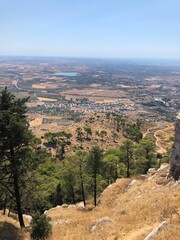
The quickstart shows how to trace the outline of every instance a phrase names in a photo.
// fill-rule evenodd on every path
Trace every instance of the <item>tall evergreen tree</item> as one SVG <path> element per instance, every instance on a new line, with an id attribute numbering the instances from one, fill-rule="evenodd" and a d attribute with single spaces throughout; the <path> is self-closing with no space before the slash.
<path id="1" fill-rule="evenodd" d="M 82 197 L 84 205 L 85 206 L 86 206 L 85 189 L 85 180 L 86 176 L 85 169 L 87 165 L 87 154 L 86 152 L 82 150 L 78 150 L 78 152 L 77 150 L 74 156 L 74 161 L 72 161 L 74 165 L 77 169 L 78 173 L 79 182 L 81 190 Z"/>
<path id="2" fill-rule="evenodd" d="M 129 178 L 131 174 L 131 171 L 130 171 L 132 167 L 133 155 L 134 148 L 134 144 L 132 140 L 128 139 L 127 140 L 126 139 L 120 147 L 120 151 L 121 150 L 123 154 L 122 155 L 123 160 L 124 158 L 124 162 L 126 166 L 126 177 Z"/>
<path id="3" fill-rule="evenodd" d="M 88 169 L 93 178 L 93 188 L 94 202 L 95 207 L 97 204 L 97 177 L 100 171 L 100 169 L 102 161 L 102 149 L 100 149 L 100 148 L 96 146 L 92 148 L 89 154 Z"/>
<path id="4" fill-rule="evenodd" d="M 33 136 L 29 128 L 27 119 L 26 114 L 26 106 L 27 98 L 23 98 L 21 99 L 17 98 L 7 90 L 7 86 L 5 89 L 0 92 L 0 163 L 1 183 L 14 197 L 16 203 L 16 207 L 18 215 L 20 226 L 24 228 L 24 221 L 23 221 L 21 196 L 22 179 L 27 173 L 30 166 L 30 160 L 27 156 L 30 149 L 29 146 L 31 140 Z"/>

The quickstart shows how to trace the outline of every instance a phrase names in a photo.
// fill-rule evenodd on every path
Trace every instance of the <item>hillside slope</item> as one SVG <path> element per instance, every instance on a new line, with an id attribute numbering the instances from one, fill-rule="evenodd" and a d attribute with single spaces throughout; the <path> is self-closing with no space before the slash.
<path id="1" fill-rule="evenodd" d="M 46 214 L 52 218 L 53 234 L 48 240 L 118 240 L 144 240 L 147 235 L 156 227 L 164 221 L 166 221 L 166 223 L 162 229 L 151 239 L 156 240 L 180 240 L 180 184 L 171 178 L 167 178 L 169 171 L 169 165 L 163 165 L 156 171 L 155 169 L 151 169 L 147 175 L 142 175 L 135 178 L 127 179 L 119 179 L 114 183 L 104 190 L 99 199 L 98 206 L 94 209 L 90 204 L 85 210 L 82 205 L 83 204 L 58 206 L 45 212 Z M 28 228 L 22 233 L 18 228 L 17 220 L 0 215 L 0 240 L 13 239 L 29 240 Z"/>
<path id="2" fill-rule="evenodd" d="M 89 240 L 100 239 L 105 240 L 142 240 L 156 227 L 163 221 L 167 221 L 165 227 L 152 239 L 157 240 L 180 240 L 180 185 L 172 179 L 167 179 L 169 169 L 169 165 L 163 165 L 158 171 L 152 170 L 152 172 L 146 175 L 137 177 L 136 179 L 119 179 L 105 190 L 102 194 L 99 200 L 99 205 L 91 211 L 83 210 L 83 208 L 71 206 L 57 207 L 48 211 L 46 214 L 52 218 L 53 228 L 53 235 L 48 239 L 51 240 L 65 239 Z"/>
<path id="3" fill-rule="evenodd" d="M 24 219 L 25 221 L 26 228 L 22 230 L 20 229 L 17 215 L 12 213 L 11 213 L 9 218 L 7 215 L 2 215 L 2 211 L 0 211 L 0 240 L 28 240 L 30 239 L 29 228 L 29 224 L 26 218 Z"/>

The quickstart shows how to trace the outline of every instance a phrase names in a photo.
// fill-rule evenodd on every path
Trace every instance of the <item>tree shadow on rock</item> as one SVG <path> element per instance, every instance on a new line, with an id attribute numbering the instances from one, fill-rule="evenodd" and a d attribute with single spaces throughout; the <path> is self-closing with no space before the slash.
<path id="1" fill-rule="evenodd" d="M 23 240 L 23 237 L 21 233 L 20 234 L 20 229 L 13 225 L 13 224 L 6 222 L 0 222 L 0 240 Z"/>

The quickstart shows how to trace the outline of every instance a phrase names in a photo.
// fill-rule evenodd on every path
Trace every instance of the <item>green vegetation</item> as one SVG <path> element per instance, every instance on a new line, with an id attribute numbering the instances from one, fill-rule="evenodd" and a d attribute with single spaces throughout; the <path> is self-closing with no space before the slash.
<path id="1" fill-rule="evenodd" d="M 23 213 L 33 214 L 38 212 L 42 213 L 47 209 L 65 203 L 76 203 L 83 200 L 85 207 L 88 199 L 93 199 L 95 207 L 97 204 L 97 196 L 102 192 L 105 187 L 122 177 L 130 177 L 134 175 L 146 173 L 149 168 L 154 167 L 158 167 L 162 157 L 155 154 L 155 144 L 153 140 L 148 138 L 143 139 L 140 128 L 141 124 L 139 120 L 134 124 L 125 124 L 124 118 L 120 117 L 116 118 L 114 123 L 116 131 L 112 132 L 114 142 L 118 137 L 118 131 L 122 130 L 127 138 L 121 145 L 114 148 L 110 148 L 105 151 L 97 146 L 92 147 L 89 151 L 78 149 L 72 153 L 65 154 L 65 147 L 71 144 L 72 134 L 64 132 L 52 133 L 45 133 L 43 143 L 33 135 L 29 128 L 26 116 L 26 109 L 25 104 L 28 99 L 17 99 L 5 88 L 0 94 L 0 175 L 0 189 L 1 193 L 0 200 L 0 207 L 5 210 L 7 208 L 18 213 L 20 226 L 24 228 Z M 33 239 L 42 239 L 50 233 L 50 227 L 48 227 L 48 220 L 44 215 L 36 214 L 32 223 L 33 230 L 32 235 Z M 87 126 L 83 128 L 78 127 L 76 130 L 77 141 L 82 142 L 89 139 L 92 134 L 91 128 Z M 105 141 L 107 131 L 101 130 L 100 132 L 96 131 L 95 135 Z M 41 235 L 37 235 L 37 227 L 39 223 L 42 229 Z M 53 159 L 50 153 L 52 148 L 56 153 L 56 157 Z M 43 226 L 47 226 L 48 232 L 43 233 Z"/>
<path id="2" fill-rule="evenodd" d="M 25 103 L 29 99 L 16 99 L 6 88 L 1 91 L 0 98 L 0 155 L 1 159 L 0 162 L 1 184 L 4 188 L 6 197 L 6 201 L 12 197 L 14 200 L 17 211 L 20 224 L 21 227 L 24 227 L 24 223 L 22 215 L 22 196 L 26 195 L 25 189 L 27 190 L 29 188 L 28 183 L 31 177 L 33 172 L 38 166 L 37 155 L 34 155 L 35 149 L 31 145 L 33 142 L 33 136 L 31 132 L 28 128 L 28 123 L 25 115 L 26 111 Z M 7 202 L 4 204 L 7 205 Z"/>
<path id="3" fill-rule="evenodd" d="M 93 187 L 94 204 L 96 207 L 97 201 L 97 190 L 98 178 L 98 174 L 100 174 L 101 164 L 103 154 L 102 153 L 102 149 L 101 149 L 98 147 L 93 147 L 90 152 L 89 154 L 88 161 L 88 170 L 93 181 L 92 185 Z"/>
<path id="4" fill-rule="evenodd" d="M 127 124 L 127 125 L 124 130 L 124 135 L 125 137 L 137 142 L 141 141 L 139 140 L 142 139 L 142 135 L 140 127 L 141 126 L 139 121 L 138 120 L 136 124 Z"/>
<path id="5" fill-rule="evenodd" d="M 169 139 L 170 141 L 174 142 L 175 138 L 174 136 L 170 136 Z"/>
<path id="6" fill-rule="evenodd" d="M 86 139 L 89 139 L 89 136 L 93 135 L 92 134 L 92 129 L 89 127 L 84 127 L 84 131 L 86 132 Z"/>
<path id="7" fill-rule="evenodd" d="M 107 186 L 112 183 L 118 178 L 125 177 L 129 177 L 133 175 L 141 174 L 145 174 L 149 168 L 159 166 L 158 157 L 155 153 L 155 144 L 152 139 L 147 138 L 141 140 L 138 144 L 129 139 L 125 140 L 123 144 L 115 148 L 109 148 L 106 152 L 102 149 L 98 147 L 94 147 L 88 152 L 80 150 L 75 151 L 75 153 L 66 156 L 61 164 L 61 184 L 63 193 L 63 202 L 71 203 L 75 203 L 79 201 L 83 201 L 85 206 L 87 196 L 93 196 L 95 206 L 97 203 L 97 195 Z"/>
<path id="8" fill-rule="evenodd" d="M 36 213 L 33 217 L 31 224 L 32 230 L 31 234 L 31 238 L 34 240 L 44 240 L 48 238 L 48 237 L 52 232 L 52 227 L 50 223 L 50 218 L 43 214 Z"/>

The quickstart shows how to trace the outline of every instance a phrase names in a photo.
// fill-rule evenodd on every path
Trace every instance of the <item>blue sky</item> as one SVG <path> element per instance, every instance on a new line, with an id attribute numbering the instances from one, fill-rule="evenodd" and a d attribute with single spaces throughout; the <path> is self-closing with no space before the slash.
<path id="1" fill-rule="evenodd" d="M 86 57 L 130 58 L 180 58 L 180 0 L 0 0 L 0 55 L 47 56 Z"/>

